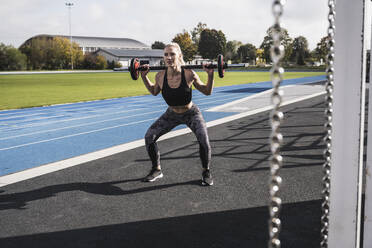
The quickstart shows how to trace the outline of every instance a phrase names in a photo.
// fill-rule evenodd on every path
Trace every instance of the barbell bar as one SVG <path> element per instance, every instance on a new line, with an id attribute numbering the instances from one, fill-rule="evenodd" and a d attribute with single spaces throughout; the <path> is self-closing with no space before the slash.
<path id="1" fill-rule="evenodd" d="M 234 68 L 245 67 L 245 64 L 229 64 L 225 63 L 223 59 L 223 55 L 219 54 L 217 58 L 217 64 L 209 64 L 205 67 L 212 69 L 218 69 L 218 74 L 220 78 L 223 78 L 224 76 L 225 69 L 230 68 Z M 139 77 L 139 72 L 147 70 L 147 67 L 144 66 L 140 64 L 140 62 L 138 58 L 132 58 L 130 61 L 129 71 L 133 80 L 137 80 Z M 182 68 L 187 69 L 202 69 L 204 65 L 183 65 Z M 168 67 L 164 66 L 148 66 L 149 70 L 164 70 Z"/>

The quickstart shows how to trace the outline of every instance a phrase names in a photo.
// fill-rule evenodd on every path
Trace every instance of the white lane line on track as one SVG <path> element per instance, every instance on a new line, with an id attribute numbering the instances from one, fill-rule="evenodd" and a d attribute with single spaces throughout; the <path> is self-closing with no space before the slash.
<path id="1" fill-rule="evenodd" d="M 36 115 L 42 115 L 49 114 L 57 112 L 64 112 L 68 113 L 72 111 L 74 111 L 76 110 L 72 108 L 70 109 L 59 108 L 51 109 L 47 109 L 47 107 L 41 107 L 44 109 L 36 110 L 31 109 L 33 108 L 28 108 L 28 113 L 29 112 L 31 112 L 34 114 L 27 115 L 25 114 L 27 111 L 25 112 L 19 113 L 22 115 L 18 115 L 15 113 L 12 115 L 8 115 L 8 116 L 4 118 L 0 116 L 0 121 L 7 119 L 15 118 L 26 117 Z M 100 110 L 99 108 L 97 111 L 97 106 L 95 107 L 90 107 L 92 108 L 86 107 L 78 108 L 76 109 L 80 112 L 98 112 L 105 111 L 106 107 L 105 109 L 103 105 Z M 109 108 L 117 108 L 117 106 L 113 106 Z"/>
<path id="2" fill-rule="evenodd" d="M 24 115 L 14 116 L 10 116 L 3 118 L 0 117 L 0 121 L 8 120 L 11 119 L 20 118 L 33 116 L 38 115 L 42 115 L 49 114 L 44 112 L 40 113 L 36 113 Z"/>
<path id="3" fill-rule="evenodd" d="M 163 103 L 164 101 L 159 96 L 157 99 L 153 99 L 150 95 L 143 95 L 147 97 L 151 97 L 151 99 L 134 99 L 131 101 L 126 100 L 123 97 L 123 101 L 116 101 L 112 103 L 106 102 L 113 99 L 99 100 L 84 102 L 79 102 L 74 104 L 84 103 L 80 106 L 71 106 L 71 103 L 67 104 L 61 104 L 47 106 L 45 107 L 49 109 L 39 109 L 33 110 L 33 115 L 37 115 L 38 113 L 43 114 L 47 114 L 51 112 L 59 111 L 60 112 L 72 110 L 77 111 L 86 111 L 90 109 L 96 109 L 97 105 L 102 107 L 102 104 L 113 105 L 108 108 L 120 106 L 124 104 L 135 104 L 137 107 L 143 105 L 147 106 L 147 103 Z M 29 112 L 33 108 L 22 111 L 18 111 L 15 113 L 0 113 L 0 121 L 2 120 L 1 116 L 6 115 L 15 115 L 10 118 L 15 118 L 25 116 L 27 115 L 23 115 L 17 116 L 17 114 L 21 114 Z M 196 91 L 193 96 L 194 99 L 204 98 L 201 92 Z M 214 98 L 218 98 L 220 96 L 213 96 L 213 95 L 209 97 L 210 99 Z M 217 90 L 213 90 L 217 93 L 221 93 Z M 56 108 L 51 109 L 51 106 Z M 121 98 L 115 98 L 116 100 Z M 84 105 L 85 102 L 88 105 Z M 35 108 L 40 108 L 39 106 Z M 69 106 L 63 106 L 67 105 Z M 231 93 L 226 93 L 229 94 Z M 245 93 L 240 93 L 243 94 Z M 6 111 L 8 110 L 3 110 Z M 104 111 L 106 110 L 101 110 Z M 99 112 L 101 111 L 96 111 Z"/>
<path id="4" fill-rule="evenodd" d="M 110 109 L 106 108 L 107 109 L 103 109 L 94 111 L 82 111 L 78 113 L 71 113 L 63 111 L 59 111 L 57 112 L 64 113 L 62 116 L 66 116 L 86 114 L 95 114 L 95 116 L 99 116 L 101 115 L 97 113 L 108 113 L 106 112 L 115 113 L 119 113 L 143 109 L 144 108 L 139 108 L 132 110 L 127 110 L 114 112 L 110 112 Z M 38 119 L 24 119 L 26 120 L 18 121 L 17 120 L 6 122 L 10 125 L 13 123 L 23 123 L 32 121 Z M 46 112 L 42 114 L 51 114 L 47 112 Z M 124 107 L 122 108 L 119 109 L 128 109 Z M 104 115 L 108 115 L 106 114 L 101 114 Z M 116 110 L 118 109 L 116 108 L 115 108 Z M 57 111 L 52 111 L 55 112 Z M 41 114 L 40 112 L 39 115 Z"/>
<path id="5" fill-rule="evenodd" d="M 91 109 L 95 110 L 99 107 L 106 108 L 106 105 L 112 106 L 116 107 L 121 106 L 124 104 L 131 103 L 129 100 L 128 102 L 124 96 L 123 98 L 119 98 L 100 100 L 96 100 L 81 102 L 50 105 L 42 107 L 35 107 L 23 109 L 4 110 L 0 110 L 0 116 L 22 114 L 27 113 L 31 111 L 35 113 L 39 113 L 61 111 L 69 111 L 73 110 L 73 111 L 77 110 L 82 111 L 88 111 Z M 114 101 L 111 104 L 110 101 Z"/>
<path id="6" fill-rule="evenodd" d="M 44 143 L 56 140 L 73 137 L 102 131 L 130 125 L 135 124 L 143 122 L 141 121 L 137 122 L 132 122 L 119 125 L 115 125 L 115 126 L 97 129 L 86 132 L 84 132 L 68 135 L 63 136 L 50 139 L 42 140 L 13 146 L 8 147 L 0 148 L 0 151 L 3 151 L 22 147 L 42 143 Z M 145 113 L 138 114 L 121 118 L 123 119 L 131 117 L 144 116 L 142 115 L 152 114 L 158 112 L 164 112 L 164 110 L 159 110 L 161 111 L 153 111 Z M 24 135 L 12 136 L 15 137 L 28 136 L 25 133 Z M 8 137 L 5 137 L 0 139 L 1 140 L 11 139 Z M 219 99 L 221 100 L 213 101 L 214 102 L 220 101 L 224 101 L 227 99 Z M 210 104 L 208 103 L 202 103 L 201 105 Z M 59 128 L 62 129 L 67 129 L 67 127 L 63 127 L 65 128 Z M 41 132 L 47 132 L 47 130 L 43 131 L 38 131 Z M 85 124 L 81 124 L 82 127 Z M 238 97 L 234 97 L 234 99 L 236 98 Z M 33 133 L 36 134 L 37 132 Z"/>
<path id="7" fill-rule="evenodd" d="M 130 102 L 116 103 L 112 106 L 99 110 L 91 111 L 89 111 L 94 113 L 97 112 L 103 112 L 110 108 L 115 108 L 119 107 L 116 105 L 123 106 L 120 108 L 127 108 L 127 106 L 123 107 L 124 104 L 130 105 L 134 103 L 135 107 L 143 106 L 148 106 L 149 102 L 151 104 L 164 104 L 164 102 L 162 98 L 158 97 L 157 99 L 139 100 L 135 102 Z M 96 109 L 97 105 L 102 106 L 97 103 L 96 105 L 92 106 L 87 106 L 63 108 L 63 107 L 56 109 L 34 110 L 34 114 L 30 114 L 29 116 L 31 116 L 41 114 L 48 114 L 51 112 L 57 112 L 55 111 L 61 112 L 73 110 L 76 111 L 87 111 L 91 109 Z M 197 99 L 204 98 L 204 95 L 198 93 L 194 93 L 193 99 Z M 3 118 L 0 117 L 0 121 L 4 119 L 15 118 L 23 117 L 28 115 L 18 115 L 20 116 L 15 115 L 14 116 Z M 219 96 L 210 96 L 209 99 L 219 98 L 221 96 L 217 95 Z M 23 111 L 22 114 L 24 113 Z"/>
<path id="8" fill-rule="evenodd" d="M 48 164 L 7 175 L 0 177 L 0 187 L 4 187 L 4 186 L 29 179 L 57 171 L 102 158 L 126 151 L 140 147 L 145 145 L 144 139 L 139 140 L 124 144 L 101 150 L 72 158 Z M 207 126 L 210 127 L 228 122 L 245 117 L 266 111 L 270 110 L 274 107 L 270 106 L 265 107 L 250 111 L 223 118 L 213 121 L 207 123 Z M 170 132 L 162 136 L 159 140 L 163 140 L 192 132 L 187 128 L 182 129 Z M 283 106 L 308 99 L 325 94 L 324 92 L 319 92 L 321 93 L 317 93 L 283 102 L 280 106 Z"/>
<path id="9" fill-rule="evenodd" d="M 256 98 L 269 93 L 273 91 L 273 89 L 270 89 L 251 95 L 240 99 L 235 101 L 230 102 L 225 104 L 214 107 L 209 109 L 208 111 L 211 112 L 219 111 L 221 109 L 237 104 L 241 102 L 243 102 L 253 98 Z M 285 89 L 296 86 L 297 85 L 288 85 L 286 86 L 282 86 L 281 89 Z"/>
<path id="10" fill-rule="evenodd" d="M 0 138 L 0 142 L 2 140 L 7 140 L 9 139 L 22 137 L 45 133 L 63 130 L 73 128 L 86 126 L 93 125 L 100 123 L 118 120 L 126 119 L 132 117 L 142 116 L 151 113 L 141 113 L 143 114 L 138 114 L 136 115 L 119 117 L 117 118 L 107 119 L 99 121 L 86 123 L 64 127 L 46 130 L 45 130 L 34 132 L 23 134 L 5 137 L 4 138 Z M 159 111 L 152 111 L 151 114 L 154 113 L 163 112 L 163 110 Z"/>
<path id="11" fill-rule="evenodd" d="M 4 110 L 0 110 L 0 116 L 23 114 L 31 111 L 34 113 L 42 113 L 50 111 L 52 112 L 57 110 L 60 111 L 66 111 L 78 109 L 81 110 L 88 110 L 97 106 L 102 106 L 102 103 L 99 103 L 99 101 L 106 101 L 104 100 L 96 100 L 94 101 L 81 102 L 73 103 L 69 103 L 50 105 L 45 106 L 41 107 L 34 107 L 22 109 Z M 75 105 L 80 105 L 80 103 L 86 104 L 87 105 L 77 106 Z M 116 102 L 112 104 L 116 105 Z M 89 103 L 94 103 L 94 106 L 93 104 Z"/>
<path id="12" fill-rule="evenodd" d="M 53 115 L 55 116 L 51 116 L 43 117 L 35 118 L 27 119 L 23 121 L 15 120 L 6 122 L 8 123 L 6 124 L 12 125 L 12 123 L 20 123 L 30 121 L 44 120 L 51 119 L 59 117 L 63 117 L 66 115 Z"/>
<path id="13" fill-rule="evenodd" d="M 90 125 L 97 123 L 101 123 L 106 121 L 122 119 L 150 114 L 158 112 L 162 112 L 164 110 L 159 110 L 161 111 L 153 111 L 145 113 L 119 118 L 114 118 L 109 120 L 93 122 L 94 123 L 89 123 L 60 128 L 35 132 L 31 133 L 13 136 L 6 137 L 4 138 L 0 138 L 0 140 L 5 140 L 24 136 L 28 136 L 36 134 L 44 133 L 48 132 L 57 131 L 70 128 L 85 126 Z M 228 99 L 229 100 L 233 100 L 231 99 L 239 98 L 239 100 L 233 101 L 210 109 L 207 111 L 216 111 L 222 108 L 244 101 L 248 100 L 250 98 L 258 97 L 264 94 L 266 94 L 273 90 L 271 89 L 258 93 L 254 94 L 250 96 L 243 98 L 242 100 L 240 96 L 229 98 Z M 27 145 L 42 143 L 47 142 L 46 141 L 42 140 L 38 142 L 33 142 L 22 145 L 14 146 L 7 148 L 1 148 L 0 151 L 15 148 L 22 147 L 26 145 Z M 200 106 L 220 101 L 224 101 L 227 99 L 226 98 L 222 99 L 221 99 L 213 101 L 208 101 L 201 103 L 197 104 L 200 105 Z M 286 88 L 294 87 L 296 85 L 289 85 L 287 86 L 283 86 L 284 90 Z M 47 141 L 53 141 L 54 139 L 58 139 L 58 137 L 53 139 L 48 139 Z M 97 129 L 97 132 L 102 131 L 101 129 Z M 91 130 L 90 133 L 94 132 L 96 130 Z M 85 132 L 80 135 L 86 134 Z M 78 135 L 73 135 L 76 136 Z M 64 137 L 66 136 L 61 136 Z"/>
<path id="14" fill-rule="evenodd" d="M 0 151 L 3 151 L 18 148 L 37 144 L 44 143 L 57 140 L 68 138 L 83 135 L 93 133 L 103 131 L 120 127 L 132 125 L 141 123 L 156 119 L 158 118 L 150 118 L 152 119 L 148 119 L 135 122 L 127 123 L 119 125 L 103 128 L 89 131 L 85 132 L 82 132 L 54 138 L 50 139 L 33 142 L 23 144 L 9 147 L 4 148 L 0 148 Z"/>
<path id="15" fill-rule="evenodd" d="M 13 131 L 12 128 L 15 129 L 30 127 L 38 127 L 53 124 L 64 122 L 79 120 L 94 118 L 108 115 L 112 115 L 121 113 L 130 112 L 138 110 L 143 110 L 143 108 L 139 108 L 139 109 L 126 110 L 124 111 L 112 112 L 104 114 L 100 114 L 82 117 L 76 118 L 67 119 L 51 121 L 49 122 L 44 122 L 35 124 L 17 125 L 18 126 L 4 127 L 0 128 L 0 131 L 4 130 L 9 131 Z M 237 98 L 241 98 L 241 96 L 232 96 L 234 97 L 222 98 L 218 98 L 218 100 L 214 100 L 210 98 L 208 100 L 201 103 L 198 103 L 198 105 L 204 105 L 222 101 L 229 100 L 233 100 Z M 157 105 L 157 107 L 166 107 L 168 106 L 164 103 Z M 153 113 L 153 111 L 152 111 L 144 113 L 145 114 L 149 114 Z M 135 115 L 131 116 L 128 117 L 130 117 L 137 116 Z"/>
<path id="16" fill-rule="evenodd" d="M 139 109 L 124 110 L 126 111 L 110 112 L 105 114 L 101 114 L 75 118 L 66 119 L 62 120 L 47 122 L 40 123 L 36 124 L 29 124 L 21 126 L 16 126 L 17 129 L 21 128 L 32 127 L 36 127 L 48 125 L 52 124 L 65 122 L 79 120 L 87 119 L 92 118 L 99 117 L 107 115 L 111 115 L 115 114 L 131 112 L 139 110 L 143 110 L 143 108 L 137 108 Z M 10 129 L 8 128 L 1 128 L 0 131 L 6 129 Z M 6 130 L 9 131 L 13 131 L 11 130 Z"/>

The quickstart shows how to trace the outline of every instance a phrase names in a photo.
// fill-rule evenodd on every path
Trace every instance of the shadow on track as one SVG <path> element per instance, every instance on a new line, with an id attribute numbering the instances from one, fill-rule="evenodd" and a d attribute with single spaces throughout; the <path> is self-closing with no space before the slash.
<path id="1" fill-rule="evenodd" d="M 268 211 L 267 207 L 252 208 L 202 214 L 128 223 L 64 231 L 6 238 L 0 239 L 0 247 L 13 248 L 33 247 L 44 248 L 92 248 L 97 247 L 154 248 L 183 247 L 192 248 L 207 247 L 224 248 L 228 247 L 241 248 L 250 247 L 254 248 L 267 247 L 268 235 Z M 281 235 L 282 247 L 294 247 L 311 248 L 319 246 L 320 238 L 320 226 L 321 204 L 319 200 L 296 203 L 283 204 L 282 215 L 283 228 Z"/>
<path id="2" fill-rule="evenodd" d="M 281 128 L 284 138 L 284 142 L 281 149 L 281 153 L 285 159 L 282 169 L 291 168 L 313 166 L 321 166 L 323 162 L 323 153 L 324 145 L 323 138 L 325 134 L 323 125 L 318 123 L 322 123 L 324 116 L 324 110 L 323 103 L 319 103 L 308 107 L 292 107 L 285 112 L 285 119 Z M 244 161 L 246 168 L 230 168 L 234 172 L 245 172 L 261 170 L 269 170 L 269 159 L 271 155 L 268 141 L 271 128 L 266 116 L 258 116 L 246 121 L 241 121 L 227 126 L 226 130 L 221 130 L 218 136 L 211 136 L 212 154 L 212 167 L 214 160 L 225 159 L 236 159 Z M 187 159 L 199 157 L 198 144 L 195 140 L 194 142 L 181 145 L 166 151 L 161 152 L 161 161 Z M 136 162 L 149 162 L 149 159 L 137 159 Z M 299 114 L 303 117 L 298 118 Z"/>
<path id="3" fill-rule="evenodd" d="M 99 183 L 73 183 L 67 184 L 53 185 L 38 189 L 19 193 L 4 194 L 0 194 L 0 210 L 13 209 L 25 209 L 28 203 L 36 200 L 45 199 L 51 197 L 55 197 L 59 193 L 70 191 L 81 191 L 94 194 L 107 195 L 116 195 L 120 196 L 125 195 L 141 193 L 151 191 L 186 185 L 196 185 L 200 186 L 200 180 L 196 180 L 185 182 L 176 183 L 170 184 L 159 185 L 145 184 L 143 185 L 153 185 L 151 186 L 143 187 L 135 189 L 127 190 L 118 187 L 114 184 L 120 184 L 124 183 L 141 181 L 142 177 L 138 179 L 134 179 L 118 181 Z"/>

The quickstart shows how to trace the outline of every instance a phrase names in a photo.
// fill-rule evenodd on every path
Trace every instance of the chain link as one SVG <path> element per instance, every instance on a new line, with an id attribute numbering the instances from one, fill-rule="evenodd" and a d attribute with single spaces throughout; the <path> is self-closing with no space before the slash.
<path id="1" fill-rule="evenodd" d="M 271 101 L 274 106 L 270 116 L 271 129 L 270 142 L 271 155 L 270 160 L 270 178 L 269 182 L 270 194 L 269 212 L 270 216 L 269 223 L 269 233 L 270 239 L 268 245 L 269 248 L 281 248 L 281 243 L 279 237 L 281 229 L 280 211 L 282 203 L 281 199 L 278 195 L 282 179 L 279 175 L 279 171 L 282 166 L 283 157 L 280 154 L 280 148 L 283 141 L 283 137 L 279 129 L 284 116 L 282 112 L 279 109 L 282 101 L 283 91 L 279 88 L 283 78 L 284 69 L 281 66 L 281 61 L 284 56 L 284 47 L 281 43 L 282 35 L 283 31 L 280 22 L 280 18 L 283 13 L 283 9 L 285 2 L 284 0 L 274 0 L 272 7 L 275 22 L 271 29 L 270 34 L 273 40 L 273 44 L 271 48 L 271 57 L 273 64 L 271 71 L 271 76 L 273 87 L 273 92 L 271 96 Z"/>
<path id="2" fill-rule="evenodd" d="M 328 232 L 329 222 L 330 190 L 330 181 L 331 159 L 332 124 L 333 102 L 334 73 L 334 46 L 335 42 L 334 38 L 335 32 L 335 0 L 329 0 L 328 5 L 329 9 L 328 18 L 329 23 L 327 40 L 328 50 L 328 54 L 326 62 L 327 65 L 326 70 L 327 80 L 325 88 L 326 90 L 326 94 L 325 101 L 326 105 L 325 116 L 325 135 L 324 139 L 325 143 L 325 148 L 324 155 L 325 161 L 323 165 L 323 177 L 322 182 L 323 186 L 322 195 L 322 205 L 321 228 L 321 242 L 320 244 L 321 248 L 328 248 Z"/>

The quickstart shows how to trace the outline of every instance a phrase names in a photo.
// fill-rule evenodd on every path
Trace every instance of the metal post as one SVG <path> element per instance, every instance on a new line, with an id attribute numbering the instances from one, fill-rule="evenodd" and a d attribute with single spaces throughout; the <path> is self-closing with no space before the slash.
<path id="1" fill-rule="evenodd" d="M 343 248 L 360 247 L 361 215 L 361 193 L 363 165 L 364 118 L 365 96 L 365 81 L 363 77 L 363 62 L 364 58 L 363 47 L 364 0 L 336 0 L 336 7 L 335 58 L 333 119 L 332 162 L 330 196 L 329 227 L 329 241 L 328 243 L 330 248 Z"/>
<path id="2" fill-rule="evenodd" d="M 71 3 L 66 3 L 64 4 L 68 7 L 69 13 L 69 29 L 70 43 L 70 47 L 71 63 L 71 67 L 72 71 L 74 69 L 73 66 L 73 61 L 72 46 L 72 41 L 71 26 L 71 7 L 75 4 Z"/>
<path id="3" fill-rule="evenodd" d="M 364 222 L 364 230 L 363 247 L 368 248 L 372 247 L 372 237 L 370 234 L 372 231 L 372 130 L 372 97 L 371 86 L 369 86 L 369 94 L 368 125 L 368 131 L 369 129 L 368 135 L 367 150 L 366 171 L 365 169 L 366 177 L 365 199 Z M 371 49 L 372 45 L 371 32 L 372 34 L 371 25 L 371 2 L 367 1 L 366 4 L 366 18 L 365 18 L 367 26 L 366 25 L 366 30 L 370 31 L 368 34 L 370 41 L 370 45 L 369 49 Z M 369 77 L 369 85 L 372 85 L 372 66 L 370 66 L 369 71 L 370 72 Z"/>

